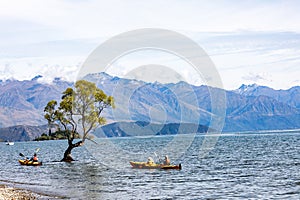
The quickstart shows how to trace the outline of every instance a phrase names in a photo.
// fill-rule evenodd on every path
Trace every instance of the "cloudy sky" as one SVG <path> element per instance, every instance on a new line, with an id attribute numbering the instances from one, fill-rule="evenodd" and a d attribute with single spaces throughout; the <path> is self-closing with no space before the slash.
<path id="1" fill-rule="evenodd" d="M 6 79 L 13 78 L 21 80 L 31 78 L 38 74 L 44 75 L 46 81 L 50 81 L 53 77 L 60 76 L 67 80 L 75 80 L 82 65 L 93 50 L 107 40 L 121 33 L 144 28 L 160 28 L 175 31 L 195 41 L 211 58 L 219 74 L 226 89 L 234 89 L 239 87 L 242 83 L 249 84 L 255 83 L 272 87 L 278 89 L 286 89 L 300 84 L 300 1 L 282 0 L 220 1 L 201 1 L 193 0 L 181 1 L 177 0 L 155 1 L 128 0 L 130 1 L 62 0 L 41 1 L 37 0 L 12 0 L 8 1 L 0 0 L 0 79 Z M 119 76 L 125 76 L 129 71 L 144 65 L 154 64 L 172 67 L 186 80 L 194 84 L 202 84 L 198 77 L 180 58 L 160 52 L 153 52 L 145 51 L 142 56 L 141 52 L 126 56 L 116 61 L 113 67 L 106 71 Z"/>

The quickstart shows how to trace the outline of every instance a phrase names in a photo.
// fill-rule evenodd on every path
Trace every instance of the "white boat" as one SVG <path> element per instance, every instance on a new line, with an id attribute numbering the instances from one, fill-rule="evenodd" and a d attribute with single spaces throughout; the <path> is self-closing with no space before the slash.
<path id="1" fill-rule="evenodd" d="M 14 142 L 7 142 L 6 145 L 14 145 Z"/>

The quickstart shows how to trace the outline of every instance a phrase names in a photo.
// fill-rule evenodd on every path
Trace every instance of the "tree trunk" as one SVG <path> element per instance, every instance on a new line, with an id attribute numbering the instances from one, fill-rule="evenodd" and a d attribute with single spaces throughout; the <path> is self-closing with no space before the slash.
<path id="1" fill-rule="evenodd" d="M 60 161 L 65 162 L 70 162 L 74 161 L 74 160 L 71 155 L 71 151 L 74 150 L 72 149 L 80 146 L 83 145 L 83 141 L 80 141 L 74 144 L 73 145 L 72 140 L 69 140 L 69 145 L 64 154 L 64 156 L 62 160 Z"/>

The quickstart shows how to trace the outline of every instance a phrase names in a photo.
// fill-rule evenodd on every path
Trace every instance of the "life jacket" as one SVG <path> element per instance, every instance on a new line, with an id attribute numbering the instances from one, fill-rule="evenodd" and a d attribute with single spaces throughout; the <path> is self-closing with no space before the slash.
<path id="1" fill-rule="evenodd" d="M 170 165 L 170 161 L 168 157 L 166 160 L 165 158 L 164 164 L 166 165 Z"/>
<path id="2" fill-rule="evenodd" d="M 33 159 L 33 161 L 37 162 L 38 160 L 37 156 L 34 156 Z"/>

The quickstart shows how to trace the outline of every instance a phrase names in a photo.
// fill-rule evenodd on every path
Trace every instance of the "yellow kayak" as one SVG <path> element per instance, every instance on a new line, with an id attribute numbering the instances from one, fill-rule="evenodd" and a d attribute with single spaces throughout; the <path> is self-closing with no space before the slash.
<path id="1" fill-rule="evenodd" d="M 160 164 L 150 163 L 150 164 L 146 162 L 138 162 L 130 161 L 130 163 L 132 167 L 132 168 L 147 169 L 172 169 L 181 170 L 181 164 L 177 165 L 168 165 Z"/>
<path id="2" fill-rule="evenodd" d="M 28 160 L 19 160 L 19 163 L 22 165 L 34 166 L 38 166 L 42 165 L 42 162 L 36 162 Z"/>

